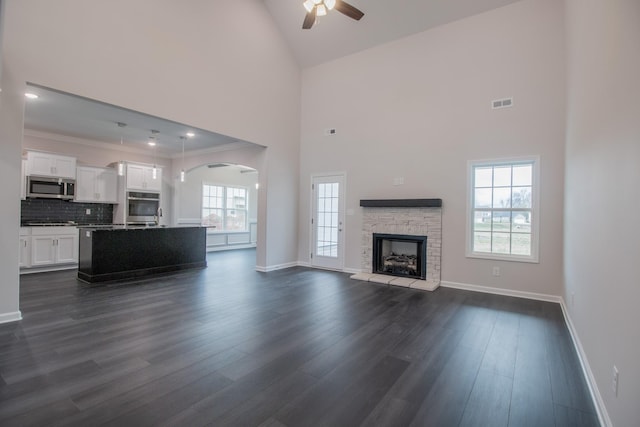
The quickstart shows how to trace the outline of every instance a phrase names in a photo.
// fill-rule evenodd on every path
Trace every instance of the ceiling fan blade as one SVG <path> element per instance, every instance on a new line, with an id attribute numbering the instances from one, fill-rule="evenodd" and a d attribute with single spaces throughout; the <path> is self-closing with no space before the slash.
<path id="1" fill-rule="evenodd" d="M 303 22 L 302 29 L 311 29 L 314 24 L 316 20 L 316 7 L 314 7 L 311 12 L 307 13 Z"/>
<path id="2" fill-rule="evenodd" d="M 336 4 L 335 4 L 334 8 L 345 15 L 355 20 L 360 20 L 364 15 L 364 13 L 355 7 L 344 1 L 340 0 L 336 0 Z"/>

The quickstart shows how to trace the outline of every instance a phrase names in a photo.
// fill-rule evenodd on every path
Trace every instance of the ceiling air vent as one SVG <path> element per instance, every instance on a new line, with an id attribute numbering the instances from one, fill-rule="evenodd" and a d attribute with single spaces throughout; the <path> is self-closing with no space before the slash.
<path id="1" fill-rule="evenodd" d="M 492 109 L 497 109 L 511 107 L 513 106 L 513 98 L 503 98 L 505 99 L 493 100 L 491 104 L 492 105 Z"/>

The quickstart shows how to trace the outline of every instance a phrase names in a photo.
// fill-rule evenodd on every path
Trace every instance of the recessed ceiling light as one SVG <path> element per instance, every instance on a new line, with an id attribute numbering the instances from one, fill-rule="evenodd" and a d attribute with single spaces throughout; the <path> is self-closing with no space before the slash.
<path id="1" fill-rule="evenodd" d="M 36 99 L 40 97 L 38 95 L 33 93 L 28 92 L 24 94 L 26 95 L 25 96 L 29 99 Z"/>
<path id="2" fill-rule="evenodd" d="M 156 144 L 157 143 L 153 141 L 149 141 L 148 144 L 150 146 L 155 146 Z"/>
<path id="3" fill-rule="evenodd" d="M 189 132 L 185 135 L 187 135 L 187 137 L 191 138 L 195 136 L 196 135 L 192 132 Z"/>

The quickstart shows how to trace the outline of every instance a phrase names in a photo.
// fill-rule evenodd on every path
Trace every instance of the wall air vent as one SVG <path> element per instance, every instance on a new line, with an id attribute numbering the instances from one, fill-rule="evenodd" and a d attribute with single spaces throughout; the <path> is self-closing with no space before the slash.
<path id="1" fill-rule="evenodd" d="M 505 99 L 493 100 L 491 104 L 492 105 L 492 109 L 497 109 L 511 107 L 513 106 L 513 98 L 503 98 Z"/>

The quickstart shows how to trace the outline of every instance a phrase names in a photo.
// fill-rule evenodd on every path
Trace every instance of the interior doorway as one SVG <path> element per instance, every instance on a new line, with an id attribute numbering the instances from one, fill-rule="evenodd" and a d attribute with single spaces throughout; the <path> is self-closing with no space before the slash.
<path id="1" fill-rule="evenodd" d="M 175 199 L 176 225 L 202 225 L 208 227 L 207 236 L 207 252 L 223 250 L 251 248 L 257 246 L 258 191 L 258 171 L 252 167 L 229 163 L 211 162 L 186 171 L 184 182 L 177 182 Z"/>

